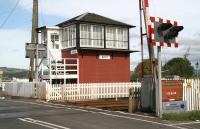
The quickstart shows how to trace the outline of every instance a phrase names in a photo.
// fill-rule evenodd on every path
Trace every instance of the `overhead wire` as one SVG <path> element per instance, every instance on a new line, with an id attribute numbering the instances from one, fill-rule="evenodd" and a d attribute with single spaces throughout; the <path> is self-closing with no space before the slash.
<path id="1" fill-rule="evenodd" d="M 0 26 L 0 29 L 4 27 L 4 26 L 7 22 L 16 9 L 20 2 L 20 0 L 17 0 L 16 4 L 14 6 L 11 10 L 10 12 Z"/>

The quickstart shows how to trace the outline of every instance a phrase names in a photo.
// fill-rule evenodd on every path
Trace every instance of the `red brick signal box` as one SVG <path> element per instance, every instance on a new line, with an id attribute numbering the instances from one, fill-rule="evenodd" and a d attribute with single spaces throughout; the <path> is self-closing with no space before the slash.
<path id="1" fill-rule="evenodd" d="M 125 82 L 130 82 L 130 53 L 134 51 L 130 51 L 129 33 L 129 29 L 136 26 L 129 25 L 106 17 L 91 13 L 85 13 L 62 23 L 56 25 L 59 29 L 58 36 L 54 35 L 50 37 L 56 41 L 60 40 L 61 48 L 60 47 L 61 53 L 61 58 L 73 58 L 78 59 L 78 76 L 77 83 L 102 83 Z M 56 42 L 53 42 L 54 47 Z"/>

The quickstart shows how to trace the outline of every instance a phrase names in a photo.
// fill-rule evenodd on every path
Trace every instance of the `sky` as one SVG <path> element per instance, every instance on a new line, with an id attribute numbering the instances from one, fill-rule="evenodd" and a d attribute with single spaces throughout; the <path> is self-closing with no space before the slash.
<path id="1" fill-rule="evenodd" d="M 87 12 L 95 13 L 101 15 L 126 23 L 137 26 L 130 30 L 130 38 L 131 50 L 140 50 L 139 23 L 139 10 L 138 8 L 139 0 L 39 0 L 39 26 L 45 26 L 43 25 L 50 26 L 55 25 L 69 19 L 81 14 Z M 29 69 L 29 59 L 25 59 L 25 43 L 30 42 L 31 38 L 31 30 L 32 8 L 32 0 L 0 0 L 0 67 L 9 67 Z M 179 48 L 172 48 L 162 47 L 162 64 L 164 64 L 171 59 L 175 57 L 182 57 L 187 51 L 189 54 L 188 59 L 194 64 L 198 61 L 200 61 L 200 17 L 200 9 L 198 9 L 200 4 L 200 0 L 149 0 L 150 6 L 150 12 L 151 16 L 155 16 L 160 17 L 166 19 L 178 21 L 178 24 L 184 26 L 184 30 L 179 34 Z M 131 70 L 141 61 L 141 53 L 131 53 Z M 145 42 L 144 46 L 145 50 L 144 51 L 145 58 L 148 58 L 148 52 L 147 45 Z M 18 1 L 19 2 L 14 10 L 13 9 Z"/>

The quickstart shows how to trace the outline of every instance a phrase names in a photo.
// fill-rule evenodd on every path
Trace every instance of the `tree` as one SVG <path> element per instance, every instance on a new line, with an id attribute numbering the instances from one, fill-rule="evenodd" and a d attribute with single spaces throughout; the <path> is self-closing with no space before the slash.
<path id="1" fill-rule="evenodd" d="M 142 64 L 141 62 L 139 63 L 138 64 L 134 70 L 134 71 L 131 76 L 131 80 L 134 81 L 139 80 L 140 81 L 141 80 L 142 72 L 141 68 Z M 144 67 L 144 75 L 151 75 L 152 74 L 151 71 L 151 64 L 149 59 L 144 59 L 144 63 L 143 61 Z"/>
<path id="2" fill-rule="evenodd" d="M 189 78 L 193 76 L 194 74 L 194 68 L 195 67 L 191 66 L 191 62 L 186 58 L 174 58 L 170 60 L 164 65 L 163 69 L 164 73 L 163 71 L 163 78 L 164 76 L 177 75 L 181 77 Z"/>

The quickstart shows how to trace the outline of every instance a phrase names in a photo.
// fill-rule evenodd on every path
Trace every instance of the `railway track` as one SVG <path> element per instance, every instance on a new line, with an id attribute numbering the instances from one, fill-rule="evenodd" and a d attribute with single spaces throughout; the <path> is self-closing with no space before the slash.
<path id="1" fill-rule="evenodd" d="M 115 110 L 128 110 L 128 99 L 121 99 L 117 100 L 113 99 L 110 99 L 106 100 L 97 100 L 79 101 L 69 102 L 71 101 L 64 102 L 64 104 L 69 105 L 79 106 L 86 107 L 93 107 L 102 109 Z"/>

